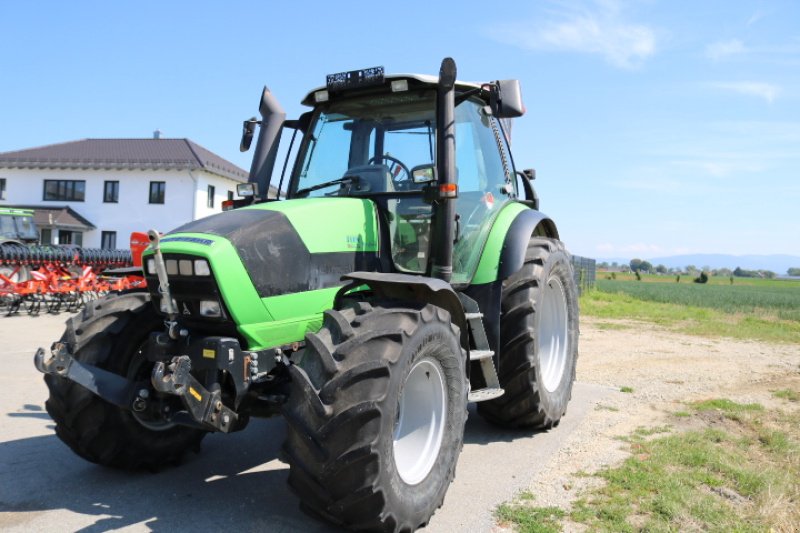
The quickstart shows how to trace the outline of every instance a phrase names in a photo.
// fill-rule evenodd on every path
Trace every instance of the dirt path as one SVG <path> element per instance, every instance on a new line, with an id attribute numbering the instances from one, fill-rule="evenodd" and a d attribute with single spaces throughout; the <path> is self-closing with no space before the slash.
<path id="1" fill-rule="evenodd" d="M 670 423 L 671 413 L 682 410 L 686 401 L 724 397 L 740 402 L 757 402 L 767 406 L 780 403 L 772 395 L 772 391 L 789 388 L 800 391 L 800 346 L 720 339 L 710 339 L 677 334 L 654 325 L 628 321 L 600 320 L 582 317 L 577 381 L 634 389 L 629 393 L 617 392 L 610 395 L 595 408 L 561 448 L 556 459 L 539 475 L 530 488 L 540 506 L 552 505 L 566 508 L 581 490 L 598 481 L 593 477 L 573 476 L 577 472 L 595 472 L 604 466 L 618 462 L 627 456 L 623 445 L 616 437 L 629 434 L 640 426 L 651 427 Z"/>

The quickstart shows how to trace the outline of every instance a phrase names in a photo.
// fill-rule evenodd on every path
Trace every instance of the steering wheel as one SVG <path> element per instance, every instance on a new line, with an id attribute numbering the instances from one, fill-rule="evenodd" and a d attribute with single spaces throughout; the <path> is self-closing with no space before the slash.
<path id="1" fill-rule="evenodd" d="M 369 159 L 367 163 L 370 164 L 382 163 L 384 161 L 389 161 L 392 165 L 387 165 L 392 176 L 392 180 L 396 185 L 398 182 L 409 181 L 411 178 L 411 173 L 407 166 L 401 160 L 389 155 L 384 155 L 380 156 L 375 156 Z M 402 172 L 397 171 L 398 167 L 403 172 L 405 172 L 405 177 L 402 179 L 398 179 Z"/>

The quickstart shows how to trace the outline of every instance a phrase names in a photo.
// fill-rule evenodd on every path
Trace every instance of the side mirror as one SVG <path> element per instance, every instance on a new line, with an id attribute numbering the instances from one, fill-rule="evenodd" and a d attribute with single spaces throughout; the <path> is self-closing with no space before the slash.
<path id="1" fill-rule="evenodd" d="M 411 169 L 411 178 L 414 183 L 417 184 L 429 183 L 437 180 L 437 174 L 435 165 L 431 164 L 417 165 Z"/>
<path id="2" fill-rule="evenodd" d="M 528 181 L 532 181 L 536 179 L 536 176 L 535 169 L 531 168 L 527 169 L 522 170 L 522 172 L 524 176 Z"/>
<path id="3" fill-rule="evenodd" d="M 243 131 L 242 138 L 240 144 L 240 151 L 245 152 L 249 150 L 254 134 L 256 125 L 260 122 L 254 117 L 250 119 L 243 122 Z"/>
<path id="4" fill-rule="evenodd" d="M 514 118 L 522 116 L 526 111 L 522 100 L 520 84 L 518 80 L 500 80 L 491 84 L 490 101 L 490 105 L 494 116 L 499 119 L 504 118 Z"/>
<path id="5" fill-rule="evenodd" d="M 257 196 L 258 192 L 258 188 L 257 183 L 253 182 L 249 182 L 247 183 L 241 183 L 237 184 L 237 192 L 238 196 L 245 198 Z"/>

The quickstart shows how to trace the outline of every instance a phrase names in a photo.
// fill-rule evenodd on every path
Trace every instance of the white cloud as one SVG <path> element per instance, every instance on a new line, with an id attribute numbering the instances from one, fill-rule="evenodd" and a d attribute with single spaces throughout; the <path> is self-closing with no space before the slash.
<path id="1" fill-rule="evenodd" d="M 745 95 L 758 97 L 763 99 L 770 104 L 777 98 L 781 91 L 780 87 L 776 85 L 764 82 L 745 81 L 739 82 L 716 82 L 709 84 L 715 88 L 730 91 Z"/>
<path id="2" fill-rule="evenodd" d="M 764 11 L 758 10 L 750 17 L 746 23 L 746 26 L 749 27 L 757 22 L 766 16 L 766 14 Z"/>
<path id="3" fill-rule="evenodd" d="M 656 52 L 656 34 L 650 27 L 625 21 L 620 13 L 620 9 L 614 2 L 600 2 L 582 9 L 567 9 L 552 15 L 559 20 L 533 20 L 503 25 L 496 25 L 489 30 L 489 34 L 496 40 L 531 50 L 557 50 L 600 55 L 609 63 L 618 68 L 636 68 Z"/>
<path id="4" fill-rule="evenodd" d="M 707 57 L 715 61 L 723 60 L 734 56 L 743 54 L 747 52 L 747 49 L 741 41 L 737 39 L 731 39 L 733 40 L 720 41 L 707 45 L 705 53 Z"/>

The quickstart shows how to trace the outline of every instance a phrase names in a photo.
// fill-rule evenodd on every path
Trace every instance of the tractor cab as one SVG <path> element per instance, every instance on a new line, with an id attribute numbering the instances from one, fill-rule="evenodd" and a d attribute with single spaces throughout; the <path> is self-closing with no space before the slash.
<path id="1" fill-rule="evenodd" d="M 13 208 L 0 208 L 0 244 L 6 243 L 11 244 L 34 243 L 38 242 L 39 238 L 38 232 L 34 221 L 33 210 Z"/>
<path id="2" fill-rule="evenodd" d="M 432 275 L 431 257 L 438 245 L 433 235 L 435 208 L 450 199 L 454 205 L 452 267 L 448 281 L 455 285 L 467 286 L 473 278 L 494 219 L 506 204 L 517 199 L 516 175 L 506 136 L 498 116 L 520 116 L 523 110 L 517 81 L 481 85 L 456 81 L 450 92 L 453 99 L 453 122 L 443 125 L 437 111 L 443 106 L 439 78 L 422 75 L 384 75 L 381 67 L 330 75 L 327 85 L 310 92 L 302 102 L 314 109 L 297 121 L 284 121 L 283 126 L 299 130 L 303 135 L 294 165 L 268 183 L 263 177 L 266 173 L 255 164 L 264 158 L 255 157 L 252 175 L 260 190 L 278 189 L 278 197 L 289 199 L 345 197 L 369 198 L 377 205 L 382 227 L 386 227 L 391 269 L 400 273 Z M 455 139 L 454 156 L 437 162 L 438 139 Z M 444 165 L 451 181 L 447 197 L 439 194 Z M 499 97 L 501 88 L 505 89 L 506 99 L 504 107 Z M 274 115 L 267 113 L 261 125 L 268 124 Z"/>
<path id="3" fill-rule="evenodd" d="M 398 272 L 424 274 L 429 265 L 433 210 L 431 194 L 437 187 L 436 149 L 437 145 L 436 78 L 398 75 L 386 77 L 382 86 L 370 89 L 333 91 L 324 88 L 310 93 L 303 102 L 315 106 L 309 126 L 288 183 L 287 198 L 324 197 L 366 197 L 375 201 L 389 233 L 392 265 Z M 513 165 L 500 121 L 494 117 L 479 85 L 457 85 L 464 96 L 455 107 L 455 222 L 452 283 L 470 283 L 493 220 L 504 204 L 516 197 Z"/>

